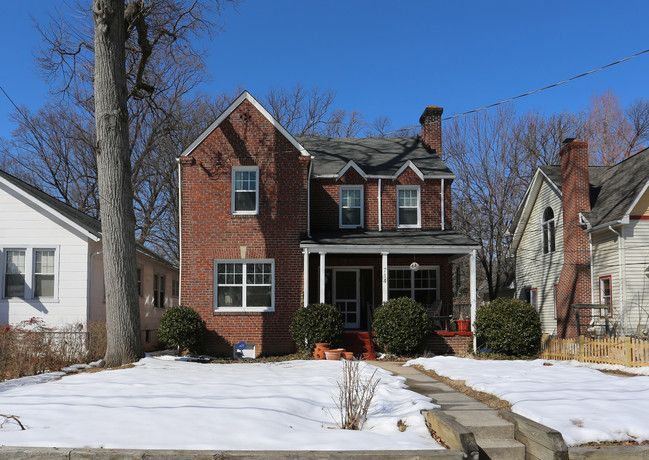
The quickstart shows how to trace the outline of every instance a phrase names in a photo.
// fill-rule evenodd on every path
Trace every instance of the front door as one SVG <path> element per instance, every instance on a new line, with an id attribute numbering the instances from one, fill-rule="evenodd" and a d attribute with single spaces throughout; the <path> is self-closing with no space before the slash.
<path id="1" fill-rule="evenodd" d="M 359 269 L 334 269 L 333 302 L 343 316 L 344 326 L 347 329 L 358 329 L 360 326 L 360 308 Z"/>

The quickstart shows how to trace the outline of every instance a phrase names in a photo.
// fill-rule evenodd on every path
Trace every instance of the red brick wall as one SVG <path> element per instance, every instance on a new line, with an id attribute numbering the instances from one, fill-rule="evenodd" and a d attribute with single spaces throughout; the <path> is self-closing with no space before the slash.
<path id="1" fill-rule="evenodd" d="M 563 222 L 564 262 L 557 289 L 557 300 L 558 320 L 557 329 L 559 337 L 573 337 L 577 335 L 576 319 L 574 309 L 569 306 L 573 304 L 591 304 L 591 288 L 589 235 L 584 232 L 579 222 L 579 212 L 590 212 L 590 198 L 588 164 L 588 143 L 578 140 L 574 140 L 565 144 L 560 153 L 561 159 Z M 580 310 L 580 317 L 583 332 L 590 320 L 590 310 Z"/>
<path id="2" fill-rule="evenodd" d="M 420 118 L 422 133 L 422 139 L 428 146 L 439 154 L 441 154 L 442 142 L 441 116 L 443 112 L 443 108 L 435 106 L 428 106 L 423 113 Z"/>
<path id="3" fill-rule="evenodd" d="M 182 303 L 197 310 L 208 325 L 208 353 L 232 355 L 232 345 L 240 341 L 254 343 L 258 354 L 291 352 L 295 347 L 288 330 L 294 312 L 301 304 L 303 280 L 303 259 L 300 247 L 300 234 L 306 232 L 308 157 L 302 157 L 298 151 L 248 100 L 244 100 L 188 157 L 182 159 L 182 284 L 181 289 Z M 246 246 L 246 259 L 266 258 L 275 260 L 275 311 L 262 313 L 213 313 L 214 279 L 214 259 L 241 258 L 241 246 Z M 231 188 L 232 166 L 257 165 L 259 169 L 259 215 L 245 216 L 231 214 Z"/>
<path id="4" fill-rule="evenodd" d="M 364 229 L 369 230 L 378 230 L 379 226 L 378 205 L 378 179 L 365 180 L 354 170 L 350 168 L 340 180 L 330 179 L 318 179 L 312 181 L 311 196 L 312 207 L 311 212 L 312 231 L 322 231 L 339 229 L 339 185 L 362 185 L 364 197 Z M 441 179 L 422 181 L 409 167 L 395 180 L 382 180 L 381 185 L 382 205 L 382 230 L 393 230 L 397 228 L 397 212 L 396 189 L 398 185 L 420 185 L 421 203 L 421 219 L 422 229 L 441 229 Z M 452 228 L 451 180 L 445 180 L 445 203 L 446 229 Z"/>
<path id="5" fill-rule="evenodd" d="M 469 351 L 473 349 L 473 335 L 470 333 L 464 333 L 437 331 L 433 331 L 427 340 L 425 348 L 426 350 L 439 355 L 457 354 Z"/>

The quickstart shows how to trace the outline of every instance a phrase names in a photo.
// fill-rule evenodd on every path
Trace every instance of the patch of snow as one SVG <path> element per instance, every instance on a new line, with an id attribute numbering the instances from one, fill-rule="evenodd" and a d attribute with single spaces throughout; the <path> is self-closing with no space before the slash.
<path id="1" fill-rule="evenodd" d="M 342 363 L 338 361 L 291 361 L 276 363 L 206 364 L 189 362 L 169 356 L 145 357 L 133 367 L 92 373 L 73 374 L 42 384 L 16 384 L 11 381 L 0 384 L 0 405 L 4 413 L 19 416 L 27 430 L 0 429 L 0 445 L 33 446 L 168 449 L 269 450 L 314 450 L 441 449 L 429 434 L 420 411 L 437 407 L 426 397 L 405 389 L 404 379 L 381 369 L 377 370 L 376 377 L 381 379 L 363 431 L 352 431 L 336 429 L 338 381 L 342 379 Z M 367 379 L 376 368 L 361 361 L 362 375 Z M 409 428 L 401 433 L 396 424 L 401 419 Z"/>
<path id="2" fill-rule="evenodd" d="M 649 439 L 649 376 L 628 377 L 605 374 L 589 367 L 575 366 L 573 362 L 536 360 L 530 361 L 507 361 L 485 360 L 441 356 L 432 358 L 421 358 L 409 361 L 405 366 L 418 364 L 443 376 L 458 380 L 465 380 L 466 385 L 476 390 L 492 394 L 511 403 L 513 411 L 561 432 L 567 445 L 571 446 L 594 442 L 635 440 L 640 442 Z"/>

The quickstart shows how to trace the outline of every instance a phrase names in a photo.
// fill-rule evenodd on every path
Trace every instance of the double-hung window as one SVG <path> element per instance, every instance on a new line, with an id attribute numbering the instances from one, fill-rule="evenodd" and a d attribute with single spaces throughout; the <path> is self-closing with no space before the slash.
<path id="1" fill-rule="evenodd" d="M 543 237 L 543 253 L 546 254 L 550 253 L 555 252 L 555 219 L 553 211 L 551 207 L 547 207 L 544 212 L 543 217 L 542 225 Z"/>
<path id="2" fill-rule="evenodd" d="M 339 190 L 340 194 L 339 223 L 340 228 L 354 228 L 363 227 L 363 186 L 340 186 Z"/>
<path id="3" fill-rule="evenodd" d="M 214 311 L 272 311 L 274 307 L 274 261 L 269 259 L 250 259 L 246 260 L 215 260 L 215 282 Z"/>
<path id="4" fill-rule="evenodd" d="M 538 298 L 538 292 L 537 288 L 531 288 L 529 292 L 530 299 L 529 302 L 535 309 L 538 313 L 539 311 Z"/>
<path id="5" fill-rule="evenodd" d="M 421 225 L 420 198 L 420 190 L 418 186 L 397 186 L 397 226 L 400 228 L 419 228 Z"/>
<path id="6" fill-rule="evenodd" d="M 160 308 L 164 308 L 165 304 L 165 291 L 166 279 L 165 275 L 158 274 L 154 274 L 154 290 L 153 301 L 154 307 Z"/>
<path id="7" fill-rule="evenodd" d="M 232 189 L 231 208 L 233 214 L 258 214 L 259 200 L 259 168 L 255 166 L 241 166 L 232 168 Z"/>
<path id="8" fill-rule="evenodd" d="M 612 306 L 612 278 L 609 274 L 608 276 L 599 277 L 600 304 L 605 305 L 609 307 L 608 311 L 600 308 L 600 317 L 613 317 Z"/>
<path id="9" fill-rule="evenodd" d="M 419 302 L 428 307 L 432 306 L 435 301 L 439 299 L 439 270 L 435 267 L 427 267 L 414 271 L 408 268 L 395 268 L 389 270 L 388 294 L 390 299 L 401 297 L 408 297 L 414 299 Z"/>
<path id="10" fill-rule="evenodd" d="M 21 298 L 25 299 L 54 300 L 58 297 L 58 250 L 54 248 L 45 248 L 24 247 L 20 248 L 0 248 L 0 298 Z"/>

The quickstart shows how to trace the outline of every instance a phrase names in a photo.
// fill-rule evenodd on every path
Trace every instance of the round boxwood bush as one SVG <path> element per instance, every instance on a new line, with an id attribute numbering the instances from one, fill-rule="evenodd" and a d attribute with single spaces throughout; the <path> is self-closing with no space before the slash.
<path id="1" fill-rule="evenodd" d="M 486 348 L 491 348 L 493 352 L 516 357 L 528 357 L 536 355 L 540 349 L 542 334 L 540 318 L 533 306 L 523 300 L 504 298 L 497 298 L 487 305 L 480 308 L 476 311 L 475 330 L 477 338 Z"/>
<path id="2" fill-rule="evenodd" d="M 333 345 L 341 341 L 342 336 L 344 329 L 343 321 L 341 315 L 336 307 L 325 303 L 310 304 L 305 308 L 298 309 L 292 321 L 290 328 L 291 337 L 295 342 L 300 350 L 307 352 L 313 352 L 316 343 L 325 342 Z"/>
<path id="3" fill-rule="evenodd" d="M 206 329 L 205 323 L 197 312 L 191 308 L 184 306 L 179 306 L 168 309 L 161 318 L 158 330 L 158 339 L 162 342 L 169 346 L 177 348 L 181 352 L 187 350 L 191 353 L 195 354 L 201 352 L 203 347 L 203 336 Z"/>
<path id="4" fill-rule="evenodd" d="M 407 297 L 401 297 L 387 301 L 376 310 L 372 326 L 378 342 L 389 353 L 399 355 L 410 355 L 421 347 L 427 335 L 432 329 L 428 315 L 425 309 L 419 302 Z"/>

